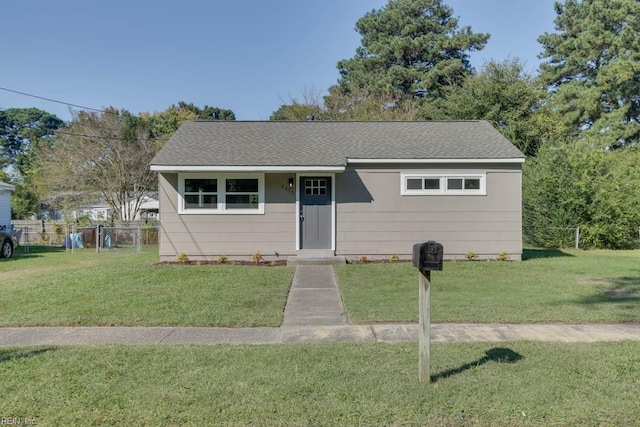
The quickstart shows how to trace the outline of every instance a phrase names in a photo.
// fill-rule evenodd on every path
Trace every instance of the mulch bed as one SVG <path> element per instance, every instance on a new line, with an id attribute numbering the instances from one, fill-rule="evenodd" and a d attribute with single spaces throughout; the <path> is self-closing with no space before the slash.
<path id="1" fill-rule="evenodd" d="M 232 261 L 225 261 L 224 263 L 216 261 L 208 261 L 205 260 L 201 261 L 188 261 L 184 262 L 172 261 L 163 261 L 155 263 L 158 265 L 240 265 L 261 267 L 287 266 L 287 260 L 262 261 L 258 262 L 248 261 L 240 261 L 236 260 Z"/>

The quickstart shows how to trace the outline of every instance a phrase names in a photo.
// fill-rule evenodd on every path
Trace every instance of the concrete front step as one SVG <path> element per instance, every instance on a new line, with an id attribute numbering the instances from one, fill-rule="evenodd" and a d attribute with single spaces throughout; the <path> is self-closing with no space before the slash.
<path id="1" fill-rule="evenodd" d="M 293 256 L 287 258 L 287 265 L 293 266 L 302 265 L 329 265 L 346 264 L 346 257 L 334 256 L 333 255 L 329 257 L 307 257 Z"/>
<path id="2" fill-rule="evenodd" d="M 297 256 L 303 258 L 319 258 L 332 257 L 335 255 L 334 251 L 327 249 L 303 249 L 297 251 Z"/>
<path id="3" fill-rule="evenodd" d="M 287 260 L 287 265 L 329 265 L 342 264 L 346 263 L 346 258 L 336 256 L 333 250 L 327 250 L 306 249 L 297 251 L 297 256 L 289 257 Z"/>

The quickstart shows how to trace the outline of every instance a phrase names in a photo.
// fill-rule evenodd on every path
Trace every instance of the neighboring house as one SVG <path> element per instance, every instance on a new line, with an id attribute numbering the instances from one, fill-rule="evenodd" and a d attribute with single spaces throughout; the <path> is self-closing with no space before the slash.
<path id="1" fill-rule="evenodd" d="M 89 203 L 72 211 L 71 212 L 71 219 L 74 220 L 85 217 L 92 221 L 106 221 L 110 219 L 112 210 L 111 206 L 105 201 L 101 200 L 93 203 Z"/>
<path id="2" fill-rule="evenodd" d="M 157 198 L 158 197 L 157 193 L 152 194 L 154 195 L 144 196 L 140 205 L 140 209 L 135 219 L 136 220 L 159 221 L 159 202 Z"/>
<path id="3" fill-rule="evenodd" d="M 0 228 L 6 229 L 10 229 L 11 223 L 11 199 L 12 193 L 15 189 L 15 186 L 0 182 Z"/>
<path id="4" fill-rule="evenodd" d="M 471 251 L 481 258 L 494 258 L 503 251 L 513 260 L 522 259 L 521 172 L 524 155 L 486 121 L 369 122 L 275 122 L 196 121 L 184 123 L 150 163 L 159 176 L 160 228 L 160 258 L 174 261 L 177 254 L 183 253 L 193 260 L 215 260 L 218 256 L 249 258 L 258 251 L 264 256 L 337 256 L 348 259 L 410 257 L 414 243 L 435 240 L 443 244 L 446 259 L 462 258 Z"/>
<path id="5" fill-rule="evenodd" d="M 110 204 L 109 204 L 103 199 L 94 203 L 88 204 L 71 212 L 73 219 L 84 216 L 88 216 L 93 221 L 105 221 L 110 220 L 113 210 Z M 159 208 L 159 204 L 156 193 L 147 196 L 143 196 L 137 212 L 133 220 L 136 221 L 144 220 L 157 221 L 159 218 L 158 212 Z M 131 211 L 133 208 L 133 202 L 131 202 Z"/>

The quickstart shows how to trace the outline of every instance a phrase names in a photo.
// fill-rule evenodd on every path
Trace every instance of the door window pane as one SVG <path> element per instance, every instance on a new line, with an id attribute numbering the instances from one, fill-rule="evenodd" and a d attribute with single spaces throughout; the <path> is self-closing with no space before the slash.
<path id="1" fill-rule="evenodd" d="M 325 195 L 327 192 L 327 179 L 305 179 L 305 195 Z"/>

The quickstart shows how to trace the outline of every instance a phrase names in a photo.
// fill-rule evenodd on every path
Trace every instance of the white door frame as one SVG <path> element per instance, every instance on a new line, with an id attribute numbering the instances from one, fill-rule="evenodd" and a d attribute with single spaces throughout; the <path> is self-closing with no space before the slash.
<path id="1" fill-rule="evenodd" d="M 295 220 L 296 228 L 296 251 L 300 251 L 300 240 L 301 235 L 300 224 L 300 178 L 307 177 L 330 177 L 332 182 L 331 189 L 331 211 L 332 215 L 331 224 L 331 250 L 335 252 L 336 248 L 336 204 L 335 200 L 336 190 L 336 184 L 335 173 L 320 173 L 307 172 L 303 173 L 297 173 L 295 178 L 296 192 Z"/>

